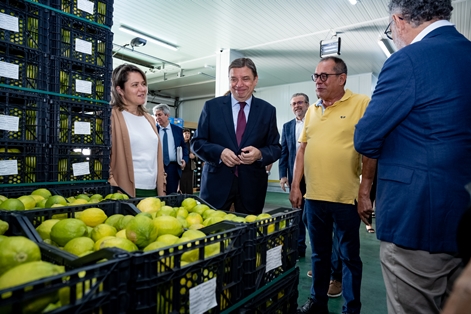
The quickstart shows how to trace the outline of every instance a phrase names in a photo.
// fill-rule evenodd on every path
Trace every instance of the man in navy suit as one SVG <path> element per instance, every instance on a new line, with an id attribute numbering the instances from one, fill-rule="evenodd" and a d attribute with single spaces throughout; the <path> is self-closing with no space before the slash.
<path id="1" fill-rule="evenodd" d="M 257 70 L 252 60 L 247 58 L 240 58 L 233 61 L 229 66 L 230 94 L 207 101 L 203 108 L 195 135 L 192 140 L 192 149 L 197 156 L 205 162 L 203 167 L 200 190 L 200 197 L 217 208 L 228 211 L 233 203 L 236 212 L 259 215 L 263 209 L 267 190 L 268 178 L 265 167 L 279 159 L 281 153 L 276 118 L 276 109 L 264 100 L 253 97 L 253 92 L 258 81 Z"/>
<path id="2" fill-rule="evenodd" d="M 161 104 L 154 106 L 153 111 L 156 118 L 160 139 L 162 142 L 162 147 L 164 154 L 164 167 L 166 174 L 166 194 L 177 193 L 179 182 L 182 174 L 182 170 L 188 162 L 189 154 L 183 135 L 182 129 L 178 126 L 171 124 L 169 120 L 170 112 L 170 108 L 165 104 Z M 181 146 L 182 152 L 182 165 L 178 164 L 177 155 L 177 148 Z M 168 153 L 168 157 L 166 157 L 166 153 Z"/>
<path id="3" fill-rule="evenodd" d="M 364 116 L 357 125 L 354 137 L 355 148 L 362 154 L 378 160 L 376 211 L 377 237 L 381 240 L 380 254 L 387 295 L 388 313 L 439 313 L 454 280 L 461 270 L 456 240 L 457 227 L 471 197 L 464 188 L 471 179 L 471 90 L 469 80 L 471 69 L 471 43 L 449 22 L 453 8 L 450 0 L 391 0 L 389 6 L 391 22 L 385 33 L 393 39 L 398 49 L 385 63 L 379 77 L 373 96 Z M 370 213 L 358 211 L 364 222 Z"/>

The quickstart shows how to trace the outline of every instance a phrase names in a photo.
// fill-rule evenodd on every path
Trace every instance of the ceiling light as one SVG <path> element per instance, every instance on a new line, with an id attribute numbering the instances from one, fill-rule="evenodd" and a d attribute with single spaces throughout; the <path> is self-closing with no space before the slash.
<path id="1" fill-rule="evenodd" d="M 349 0 L 349 2 L 353 5 L 355 5 L 357 2 L 357 0 Z"/>
<path id="2" fill-rule="evenodd" d="M 391 54 L 395 52 L 395 50 L 392 46 L 389 39 L 384 38 L 380 38 L 378 42 L 378 44 L 388 59 L 391 55 Z"/>
<path id="3" fill-rule="evenodd" d="M 169 43 L 162 40 L 146 34 L 131 28 L 125 25 L 121 25 L 119 29 L 120 30 L 147 40 L 169 49 L 176 51 L 178 50 L 178 46 Z"/>
<path id="4" fill-rule="evenodd" d="M 320 55 L 321 59 L 323 57 L 336 55 L 340 55 L 341 39 L 340 37 L 337 38 L 329 40 L 322 40 L 320 43 Z"/>

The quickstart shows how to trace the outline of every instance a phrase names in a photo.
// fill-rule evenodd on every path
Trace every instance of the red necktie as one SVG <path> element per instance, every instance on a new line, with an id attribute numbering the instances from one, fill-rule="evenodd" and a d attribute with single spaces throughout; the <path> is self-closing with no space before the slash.
<path id="1" fill-rule="evenodd" d="M 239 102 L 240 108 L 238 115 L 237 122 L 236 133 L 236 137 L 238 146 L 240 146 L 241 141 L 245 130 L 246 124 L 246 118 L 244 110 L 244 108 L 246 104 L 246 102 Z"/>

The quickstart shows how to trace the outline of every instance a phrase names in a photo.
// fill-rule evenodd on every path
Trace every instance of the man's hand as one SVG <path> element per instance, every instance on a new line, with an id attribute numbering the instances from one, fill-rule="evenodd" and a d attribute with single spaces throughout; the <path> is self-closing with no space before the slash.
<path id="1" fill-rule="evenodd" d="M 195 155 L 193 153 L 189 153 L 189 158 L 191 159 L 195 159 Z"/>
<path id="2" fill-rule="evenodd" d="M 183 170 L 185 168 L 186 164 L 185 160 L 182 160 L 181 169 Z"/>
<path id="3" fill-rule="evenodd" d="M 260 150 L 252 146 L 248 146 L 241 149 L 241 154 L 238 156 L 242 164 L 251 164 L 258 160 L 260 160 L 262 157 Z"/>
<path id="4" fill-rule="evenodd" d="M 372 204 L 371 200 L 368 196 L 360 194 L 359 193 L 359 197 L 357 207 L 357 211 L 362 221 L 367 225 L 369 225 L 368 219 L 369 219 L 373 212 Z"/>
<path id="5" fill-rule="evenodd" d="M 227 166 L 230 167 L 234 167 L 241 164 L 241 162 L 240 160 L 234 152 L 227 148 L 225 148 L 222 152 L 220 158 L 223 163 Z"/>
<path id="6" fill-rule="evenodd" d="M 286 191 L 286 187 L 289 187 L 288 181 L 286 177 L 284 177 L 280 179 L 280 185 L 282 190 L 285 191 Z"/>
<path id="7" fill-rule="evenodd" d="M 290 193 L 289 199 L 291 203 L 293 208 L 301 208 L 302 200 L 303 197 L 300 189 L 298 188 L 300 187 L 296 188 L 292 187 Z"/>

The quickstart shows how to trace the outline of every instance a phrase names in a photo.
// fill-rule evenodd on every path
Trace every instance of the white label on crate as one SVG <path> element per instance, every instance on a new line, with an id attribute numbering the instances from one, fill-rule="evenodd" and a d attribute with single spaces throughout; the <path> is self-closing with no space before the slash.
<path id="1" fill-rule="evenodd" d="M 89 163 L 90 162 L 83 162 L 79 163 L 76 163 L 72 164 L 73 171 L 73 175 L 76 176 L 86 175 L 90 174 Z"/>
<path id="2" fill-rule="evenodd" d="M 76 79 L 76 92 L 91 94 L 92 92 L 92 82 L 83 80 L 80 80 Z"/>
<path id="3" fill-rule="evenodd" d="M 15 64 L 8 63 L 6 62 L 0 61 L 0 76 L 14 79 L 18 80 L 19 76 L 19 65 Z"/>
<path id="4" fill-rule="evenodd" d="M 201 314 L 206 312 L 217 305 L 216 296 L 216 277 L 193 288 L 189 289 L 189 299 L 190 303 L 189 308 L 189 314 Z"/>
<path id="5" fill-rule="evenodd" d="M 94 14 L 94 3 L 90 1 L 86 0 L 78 0 L 77 3 L 77 8 L 90 14 Z"/>
<path id="6" fill-rule="evenodd" d="M 17 160 L 1 160 L 0 163 L 0 176 L 7 175 L 17 175 L 18 173 L 18 171 Z"/>
<path id="7" fill-rule="evenodd" d="M 19 123 L 19 117 L 13 116 L 4 115 L 0 115 L 0 129 L 3 130 L 11 131 L 16 132 L 18 131 Z"/>
<path id="8" fill-rule="evenodd" d="M 79 52 L 85 53 L 91 55 L 92 53 L 92 43 L 87 41 L 86 41 L 76 38 L 75 41 L 75 50 Z"/>
<path id="9" fill-rule="evenodd" d="M 74 134 L 81 134 L 90 135 L 91 133 L 91 131 L 90 122 L 83 122 L 75 121 L 74 124 Z"/>
<path id="10" fill-rule="evenodd" d="M 18 23 L 18 18 L 14 16 L 12 16 L 2 13 L 0 13 L 0 28 L 11 31 L 16 32 L 20 31 L 19 30 Z"/>
<path id="11" fill-rule="evenodd" d="M 273 248 L 267 251 L 266 272 L 268 272 L 278 267 L 282 266 L 282 247 L 281 245 Z"/>

